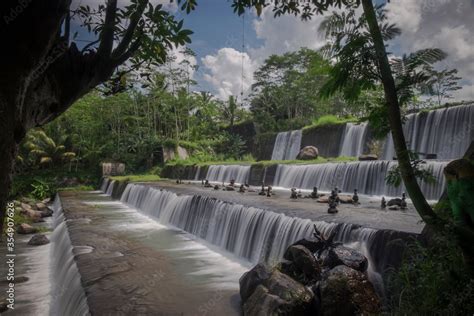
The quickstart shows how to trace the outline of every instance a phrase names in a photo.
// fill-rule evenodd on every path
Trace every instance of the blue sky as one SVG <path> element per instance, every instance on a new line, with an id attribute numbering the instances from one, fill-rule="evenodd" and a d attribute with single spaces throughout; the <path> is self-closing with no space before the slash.
<path id="1" fill-rule="evenodd" d="M 185 27 L 194 31 L 192 42 L 189 46 L 197 54 L 195 62 L 200 68 L 193 76 L 198 83 L 196 90 L 210 91 L 224 100 L 230 95 L 239 95 L 241 90 L 241 63 L 244 58 L 244 90 L 247 95 L 252 82 L 253 73 L 268 56 L 297 50 L 302 47 L 317 49 L 324 45 L 324 40 L 318 33 L 319 24 L 325 18 L 319 16 L 308 22 L 303 22 L 292 16 L 286 16 L 275 19 L 270 9 L 264 11 L 261 17 L 256 17 L 254 13 L 246 13 L 244 26 L 245 38 L 245 48 L 242 52 L 242 19 L 233 12 L 230 0 L 198 0 L 198 9 L 187 16 L 174 6 L 169 4 L 169 0 L 149 0 L 155 3 L 165 3 L 179 19 L 183 18 Z M 438 66 L 442 68 L 458 68 L 464 88 L 456 93 L 456 99 L 474 99 L 474 24 L 472 20 L 474 13 L 474 0 L 393 0 L 387 5 L 390 21 L 397 24 L 403 31 L 402 36 L 390 44 L 390 50 L 397 56 L 424 48 L 437 47 L 446 51 L 450 56 Z M 75 0 L 85 4 L 97 4 L 99 0 Z M 130 0 L 118 0 L 124 4 Z"/>

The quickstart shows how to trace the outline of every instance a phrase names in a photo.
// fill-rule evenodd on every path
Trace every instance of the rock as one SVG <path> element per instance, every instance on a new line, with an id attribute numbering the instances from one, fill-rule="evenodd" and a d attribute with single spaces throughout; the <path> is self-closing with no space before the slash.
<path id="1" fill-rule="evenodd" d="M 49 239 L 44 235 L 42 234 L 39 234 L 35 235 L 29 240 L 28 245 L 37 246 L 44 245 L 50 243 Z"/>
<path id="2" fill-rule="evenodd" d="M 366 272 L 368 265 L 368 260 L 364 255 L 357 251 L 353 249 L 343 246 L 339 246 L 333 249 L 335 253 L 339 259 L 344 265 L 361 272 Z"/>
<path id="3" fill-rule="evenodd" d="M 324 315 L 336 315 L 340 316 L 351 315 L 371 315 L 380 314 L 381 308 L 380 301 L 376 294 L 373 286 L 368 280 L 365 274 L 345 266 L 341 265 L 336 267 L 329 271 L 327 278 L 321 282 L 320 290 L 321 296 L 321 307 Z"/>
<path id="4" fill-rule="evenodd" d="M 387 208 L 390 210 L 400 210 L 400 207 L 396 205 L 394 205 Z"/>
<path id="5" fill-rule="evenodd" d="M 31 205 L 26 203 L 21 203 L 20 205 L 23 210 L 28 211 L 30 210 L 33 211 L 33 209 Z"/>
<path id="6" fill-rule="evenodd" d="M 232 186 L 229 185 L 225 187 L 225 190 L 228 191 L 235 191 L 235 188 Z"/>
<path id="7" fill-rule="evenodd" d="M 319 203 L 326 203 L 327 205 L 329 198 L 329 196 L 322 196 L 318 198 L 317 201 Z"/>
<path id="8" fill-rule="evenodd" d="M 52 198 L 47 198 L 43 200 L 40 202 L 46 205 L 49 203 L 50 203 L 51 199 Z"/>
<path id="9" fill-rule="evenodd" d="M 347 247 L 341 246 L 337 246 L 337 247 L 325 249 L 319 257 L 322 262 L 322 265 L 326 268 L 332 269 L 333 268 L 340 265 L 344 265 L 353 269 L 363 272 L 367 271 L 368 264 L 368 260 L 364 255 L 357 251 L 353 249 Z"/>
<path id="10" fill-rule="evenodd" d="M 20 234 L 32 234 L 37 232 L 37 228 L 25 223 L 23 223 L 18 226 L 17 231 Z"/>
<path id="11" fill-rule="evenodd" d="M 40 203 L 36 203 L 35 205 L 38 210 L 42 212 L 46 210 L 47 208 L 46 204 L 45 204 L 41 202 Z"/>
<path id="12" fill-rule="evenodd" d="M 392 199 L 387 202 L 387 206 L 401 206 L 402 202 L 402 199 L 400 198 L 396 198 Z"/>
<path id="13" fill-rule="evenodd" d="M 264 280 L 268 279 L 270 277 L 271 273 L 264 264 L 259 263 L 253 268 L 249 271 L 243 274 L 239 280 L 240 290 L 240 294 L 242 301 L 246 301 L 252 294 L 258 285 L 262 284 Z"/>
<path id="14" fill-rule="evenodd" d="M 362 155 L 358 157 L 358 160 L 361 161 L 369 161 L 378 160 L 378 156 L 374 154 L 365 154 L 367 155 Z"/>
<path id="15" fill-rule="evenodd" d="M 275 295 L 269 293 L 268 289 L 263 286 L 264 285 L 259 285 L 254 292 L 249 298 L 243 305 L 243 314 L 247 316 L 255 316 L 278 315 L 289 315 L 291 308 L 290 304 L 286 301 Z"/>
<path id="16" fill-rule="evenodd" d="M 313 240 L 309 240 L 305 238 L 302 239 L 297 241 L 292 245 L 299 245 L 303 246 L 308 249 L 311 253 L 314 253 L 321 249 L 322 245 L 320 241 Z"/>
<path id="17" fill-rule="evenodd" d="M 28 217 L 34 221 L 32 222 L 41 222 L 45 220 L 41 220 L 42 216 L 41 212 L 39 211 L 34 210 L 30 207 L 28 208 L 27 206 L 26 208 L 22 206 L 22 211 L 21 209 L 20 213 Z"/>
<path id="18" fill-rule="evenodd" d="M 41 212 L 41 217 L 51 217 L 53 214 L 53 210 L 51 210 L 51 209 L 47 207 L 44 211 Z"/>
<path id="19" fill-rule="evenodd" d="M 277 270 L 274 270 L 269 278 L 262 283 L 267 288 L 269 293 L 275 295 L 289 303 L 291 311 L 289 315 L 295 315 L 302 314 L 311 310 L 311 304 L 314 296 L 312 292 L 302 284 Z"/>
<path id="20" fill-rule="evenodd" d="M 302 160 L 312 160 L 318 158 L 319 154 L 319 152 L 317 148 L 313 146 L 307 146 L 303 148 L 302 148 L 298 155 L 297 154 L 297 159 Z"/>
<path id="21" fill-rule="evenodd" d="M 352 204 L 353 202 L 352 196 L 348 195 L 338 195 L 340 203 L 348 204 Z"/>
<path id="22" fill-rule="evenodd" d="M 294 263 L 295 267 L 305 275 L 307 279 L 314 280 L 319 279 L 321 271 L 321 267 L 312 253 L 305 247 L 301 245 L 292 245 L 285 251 L 284 258 Z"/>

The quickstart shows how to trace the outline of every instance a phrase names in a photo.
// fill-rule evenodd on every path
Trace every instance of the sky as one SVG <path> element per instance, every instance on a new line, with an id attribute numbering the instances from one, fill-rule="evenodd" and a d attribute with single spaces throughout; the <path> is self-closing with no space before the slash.
<path id="1" fill-rule="evenodd" d="M 199 65 L 198 70 L 192 75 L 198 84 L 196 90 L 210 91 L 221 99 L 226 99 L 231 95 L 240 96 L 243 83 L 244 97 L 248 94 L 253 78 L 253 73 L 271 54 L 282 54 L 286 52 L 295 51 L 303 47 L 317 49 L 324 45 L 324 39 L 318 33 L 319 26 L 324 17 L 316 16 L 310 21 L 302 21 L 292 15 L 274 18 L 271 9 L 265 9 L 259 18 L 254 12 L 247 12 L 242 18 L 233 12 L 230 0 L 198 0 L 198 8 L 188 15 L 180 11 L 175 4 L 169 4 L 169 0 L 150 0 L 156 3 L 164 3 L 178 19 L 184 19 L 184 27 L 193 30 L 192 42 L 189 46 L 196 54 L 196 58 L 190 62 Z M 399 56 L 424 48 L 440 48 L 449 54 L 447 58 L 438 64 L 438 68 L 458 68 L 463 88 L 455 93 L 455 100 L 474 99 L 474 0 L 392 0 L 387 5 L 390 21 L 397 24 L 402 30 L 402 35 L 389 43 L 389 49 L 394 55 Z M 94 0 L 76 0 L 82 3 L 98 3 Z M 176 52 L 179 61 L 183 57 Z M 243 60 L 243 81 L 242 78 L 242 58 Z M 128 0 L 119 0 L 124 4 Z"/>

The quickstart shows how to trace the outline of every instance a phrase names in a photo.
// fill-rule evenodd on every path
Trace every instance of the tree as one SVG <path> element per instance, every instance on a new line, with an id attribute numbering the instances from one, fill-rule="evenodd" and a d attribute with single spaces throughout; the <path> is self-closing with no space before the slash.
<path id="1" fill-rule="evenodd" d="M 66 151 L 66 147 L 64 144 L 67 138 L 64 134 L 56 142 L 42 130 L 31 130 L 26 137 L 24 146 L 29 152 L 28 154 L 33 157 L 35 163 L 39 160 L 39 165 L 58 165 L 64 162 L 70 161 L 77 156 L 75 153 L 70 151 Z"/>
<path id="2" fill-rule="evenodd" d="M 192 32 L 183 28 L 183 21 L 178 21 L 160 5 L 153 6 L 148 0 L 131 0 L 127 7 L 117 8 L 117 0 L 107 0 L 106 4 L 101 3 L 95 9 L 88 6 L 73 7 L 71 0 L 26 1 L 6 0 L 0 3 L 0 14 L 3 18 L 1 22 L 0 34 L 4 43 L 9 43 L 8 49 L 2 49 L 0 85 L 0 124 L 3 128 L 0 132 L 0 203 L 1 207 L 0 220 L 2 224 L 6 202 L 11 183 L 11 174 L 19 144 L 29 129 L 43 125 L 60 115 L 78 99 L 96 86 L 103 83 L 116 74 L 119 79 L 126 73 L 132 72 L 146 63 L 162 64 L 166 58 L 166 51 L 173 46 L 183 45 L 190 41 L 189 36 Z M 76 35 L 80 32 L 88 34 L 91 39 L 89 44 L 82 46 Z M 195 8 L 195 0 L 189 0 L 182 6 L 188 13 Z M 79 25 L 79 29 L 74 34 L 72 29 L 74 25 Z"/>
<path id="3" fill-rule="evenodd" d="M 286 14 L 298 15 L 304 20 L 311 19 L 313 15 L 325 13 L 332 7 L 356 8 L 362 5 L 366 26 L 366 34 L 371 35 L 363 37 L 356 34 L 345 41 L 341 38 L 341 45 L 348 56 L 350 51 L 356 46 L 366 48 L 361 51 L 361 62 L 354 64 L 367 72 L 377 71 L 384 90 L 387 114 L 402 177 L 409 195 L 417 211 L 425 222 L 432 223 L 436 215 L 426 200 L 415 177 L 403 131 L 400 102 L 396 84 L 392 72 L 386 49 L 382 30 L 395 30 L 392 26 L 385 24 L 379 25 L 376 11 L 371 0 L 362 0 L 350 1 L 340 0 L 326 1 L 314 0 L 301 2 L 297 1 L 288 1 L 274 2 L 262 0 L 234 0 L 233 5 L 234 11 L 241 15 L 248 8 L 256 8 L 259 15 L 265 6 L 273 4 L 273 11 L 276 17 Z M 367 79 L 362 82 L 353 79 L 344 81 L 350 84 L 349 93 L 359 92 L 363 89 L 372 87 L 374 83 Z M 350 63 L 340 64 L 339 71 L 348 73 L 358 71 Z M 367 58 L 376 60 L 376 69 L 369 69 L 374 64 L 362 62 Z M 339 83 L 335 80 L 332 84 L 336 87 Z M 351 67 L 346 69 L 345 65 Z"/>
<path id="4" fill-rule="evenodd" d="M 461 89 L 457 82 L 463 78 L 456 76 L 459 70 L 455 69 L 450 69 L 452 70 L 444 69 L 439 71 L 435 70 L 432 66 L 427 66 L 425 70 L 429 75 L 429 79 L 421 88 L 424 93 L 435 96 L 437 100 L 438 106 L 441 106 L 444 99 L 452 98 L 452 92 L 456 91 Z"/>
<path id="5" fill-rule="evenodd" d="M 329 61 L 323 58 L 320 53 L 306 48 L 303 48 L 296 52 L 291 52 L 280 55 L 273 55 L 266 59 L 264 63 L 254 74 L 255 82 L 252 86 L 251 110 L 255 117 L 256 122 L 265 130 L 279 130 L 299 128 L 310 123 L 312 118 L 329 113 L 334 103 L 330 102 L 320 102 L 318 95 L 319 90 L 327 79 L 331 68 Z"/>

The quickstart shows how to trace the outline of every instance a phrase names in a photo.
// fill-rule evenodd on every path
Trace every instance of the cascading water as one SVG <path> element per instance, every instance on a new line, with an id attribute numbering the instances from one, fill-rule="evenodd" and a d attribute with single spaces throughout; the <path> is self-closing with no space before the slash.
<path id="1" fill-rule="evenodd" d="M 122 196 L 121 201 L 140 210 L 144 214 L 154 218 L 162 224 L 181 229 L 240 258 L 252 263 L 265 262 L 272 264 L 282 259 L 284 253 L 288 246 L 300 239 L 311 236 L 314 224 L 323 234 L 327 236 L 337 229 L 336 240 L 361 251 L 369 258 L 369 273 L 372 280 L 380 282 L 380 277 L 376 270 L 385 268 L 373 266 L 370 252 L 376 230 L 346 223 L 340 224 L 290 217 L 283 214 L 217 200 L 212 198 L 201 196 L 178 195 L 169 191 L 138 184 L 128 184 Z"/>
<path id="2" fill-rule="evenodd" d="M 243 184 L 247 183 L 249 178 L 250 172 L 250 165 L 211 165 L 208 169 L 206 177 L 207 180 L 217 182 L 229 182 L 233 179 L 237 183 Z"/>
<path id="3" fill-rule="evenodd" d="M 368 124 L 366 123 L 355 124 L 351 123 L 346 123 L 345 129 L 339 156 L 344 156 L 357 157 L 363 154 L 364 147 L 366 139 L 367 131 Z"/>
<path id="4" fill-rule="evenodd" d="M 74 257 L 72 244 L 69 236 L 67 227 L 62 210 L 61 202 L 59 196 L 56 196 L 53 207 L 54 211 L 54 224 L 55 228 L 51 238 L 52 244 L 52 263 L 53 287 L 51 307 L 50 315 L 90 315 L 86 297 L 81 282 L 81 278 Z"/>
<path id="5" fill-rule="evenodd" d="M 282 132 L 278 133 L 275 142 L 272 154 L 272 160 L 292 160 L 296 158 L 300 150 L 301 145 L 302 131 L 300 130 L 293 130 L 295 131 Z"/>
<path id="6" fill-rule="evenodd" d="M 474 129 L 474 104 L 464 105 L 436 110 L 425 113 L 409 114 L 403 128 L 405 137 L 410 149 L 418 153 L 424 158 L 427 154 L 436 154 L 438 159 L 456 159 L 462 157 L 473 139 Z M 388 134 L 384 148 L 383 159 L 391 160 L 396 156 L 394 148 L 391 134 Z"/>
<path id="7" fill-rule="evenodd" d="M 336 187 L 344 192 L 349 193 L 356 189 L 362 194 L 371 195 L 400 196 L 404 190 L 403 186 L 395 187 L 387 184 L 385 179 L 389 170 L 398 164 L 394 161 L 366 161 L 364 162 L 332 163 L 305 165 L 278 165 L 274 181 L 274 186 L 281 187 L 290 188 L 294 187 L 304 189 L 312 189 L 314 186 L 321 190 L 329 191 Z M 430 169 L 436 179 L 436 183 L 432 183 L 420 182 L 421 188 L 427 199 L 436 200 L 440 197 L 445 187 L 445 179 L 443 175 L 443 170 L 447 163 L 446 161 L 428 161 L 422 167 Z"/>
<path id="8" fill-rule="evenodd" d="M 116 181 L 114 180 L 112 180 L 107 184 L 107 188 L 105 192 L 108 195 L 112 195 L 114 187 Z"/>

